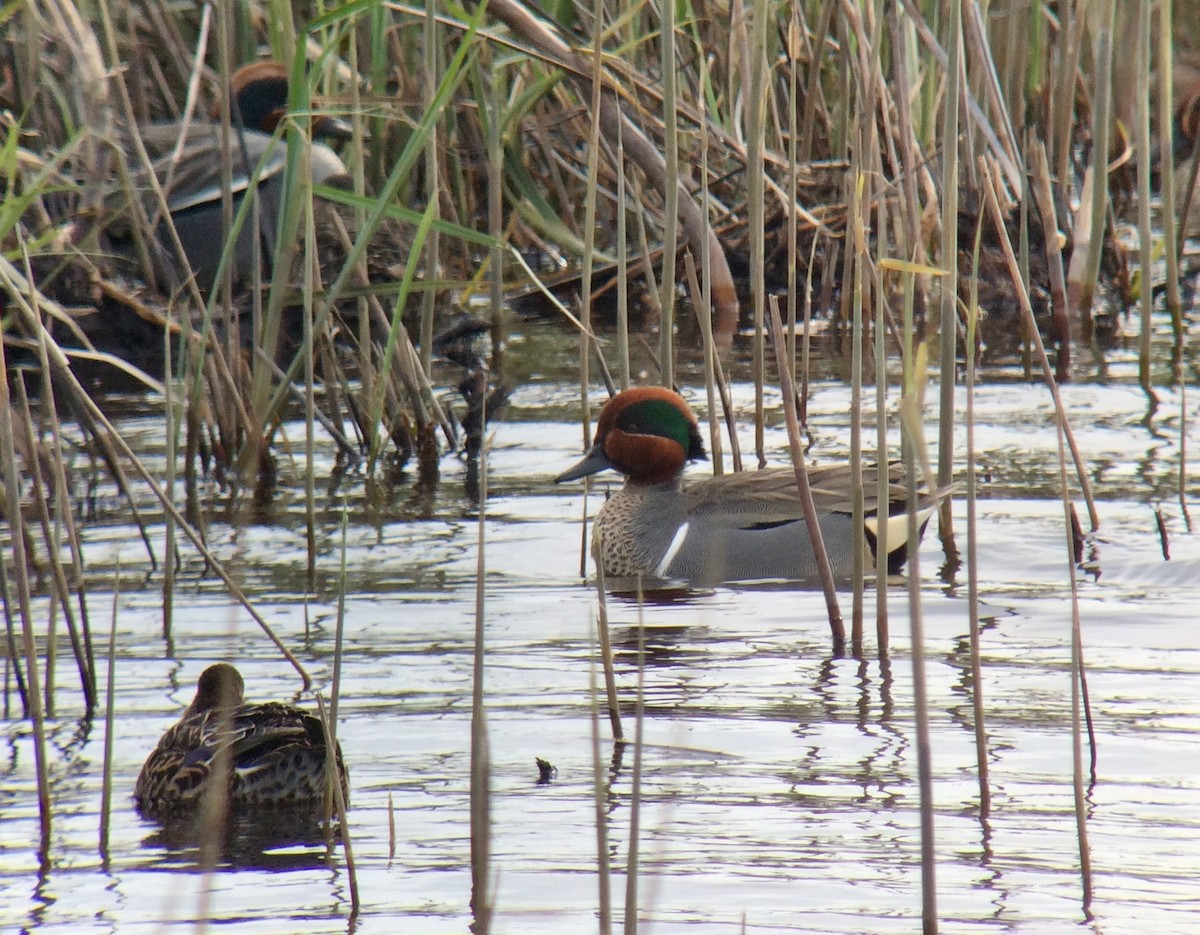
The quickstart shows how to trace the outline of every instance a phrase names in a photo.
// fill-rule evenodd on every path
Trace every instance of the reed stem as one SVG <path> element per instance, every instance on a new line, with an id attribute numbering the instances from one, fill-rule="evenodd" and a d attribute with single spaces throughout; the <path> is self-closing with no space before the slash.
<path id="1" fill-rule="evenodd" d="M 595 654 L 593 652 L 589 669 L 589 697 L 592 701 L 590 721 L 591 729 L 591 746 L 593 773 L 593 795 L 596 836 L 598 897 L 598 935 L 611 935 L 612 924 L 611 875 L 607 826 L 608 816 L 607 797 L 608 785 L 601 759 L 600 724 L 596 672 Z M 602 645 L 596 644 L 604 661 L 606 682 L 611 659 L 604 656 Z M 614 726 L 615 741 L 619 748 L 624 745 Z M 611 695 L 609 698 L 611 716 Z"/>
<path id="2" fill-rule="evenodd" d="M 845 627 L 838 602 L 836 588 L 819 524 L 808 476 L 797 418 L 796 393 L 787 364 L 782 358 L 786 346 L 777 297 L 772 296 L 770 303 L 772 338 L 783 398 L 790 452 L 806 526 L 814 554 L 814 559 L 826 604 L 831 633 L 832 654 L 840 657 L 845 651 Z"/>
<path id="3" fill-rule="evenodd" d="M 975 423 L 976 356 L 973 350 L 976 344 L 979 315 L 978 291 L 979 285 L 979 265 L 984 221 L 981 214 L 976 229 L 970 299 L 967 307 L 966 330 L 965 380 L 966 536 L 966 557 L 968 581 L 968 604 L 970 644 L 971 691 L 976 751 L 976 765 L 980 799 L 980 819 L 987 820 L 991 805 L 982 667 L 980 653 L 980 632 L 977 506 L 978 482 L 976 468 Z"/>
<path id="4" fill-rule="evenodd" d="M 107 653 L 106 695 L 105 706 L 105 734 L 104 738 L 99 830 L 99 854 L 102 862 L 107 866 L 109 859 L 109 842 L 113 785 L 112 778 L 115 713 L 116 634 L 120 593 L 120 556 L 118 552 L 113 578 L 113 594 Z"/>
<path id="5" fill-rule="evenodd" d="M 482 935 L 490 931 L 493 908 L 493 896 L 491 892 L 491 816 L 490 783 L 491 770 L 490 747 L 485 706 L 485 641 L 486 547 L 488 480 L 487 467 L 489 440 L 483 437 L 479 453 L 479 483 L 475 596 L 475 617 L 473 659 L 470 775 L 472 907 L 474 919 L 473 932 Z"/>
<path id="6" fill-rule="evenodd" d="M 659 351 L 661 382 L 666 388 L 674 388 L 675 358 L 674 348 L 676 276 L 679 232 L 679 162 L 676 37 L 676 0 L 659 0 L 663 122 L 663 170 L 666 182 L 663 188 L 664 205 L 663 218 L 663 266 L 660 287 L 660 336 Z M 597 87 L 595 102 L 598 108 L 599 96 Z M 693 305 L 698 305 L 698 297 L 693 296 Z"/>
<path id="7" fill-rule="evenodd" d="M 638 667 L 635 711 L 634 760 L 631 779 L 630 798 L 630 815 L 624 917 L 624 935 L 636 935 L 638 930 L 639 856 L 642 803 L 642 773 L 644 753 L 645 721 L 645 632 L 643 583 L 640 575 L 638 581 Z"/>

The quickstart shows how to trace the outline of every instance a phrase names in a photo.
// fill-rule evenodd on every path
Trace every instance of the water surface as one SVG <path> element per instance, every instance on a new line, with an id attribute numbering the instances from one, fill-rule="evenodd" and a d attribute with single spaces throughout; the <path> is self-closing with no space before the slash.
<path id="1" fill-rule="evenodd" d="M 359 477 L 335 478 L 333 449 L 318 450 L 318 587 L 307 590 L 303 493 L 284 464 L 279 497 L 265 513 L 217 512 L 210 543 L 327 694 L 332 667 L 343 510 L 348 510 L 345 657 L 338 726 L 354 795 L 350 821 L 363 911 L 351 926 L 345 858 L 314 843 L 245 854 L 210 876 L 195 872 L 195 854 L 134 813 L 129 794 L 145 754 L 191 698 L 197 675 L 214 659 L 236 660 L 254 699 L 295 699 L 300 680 L 185 546 L 170 643 L 162 637 L 161 573 L 147 574 L 144 551 L 113 491 L 100 487 L 85 531 L 93 627 L 106 632 L 118 559 L 114 808 L 107 861 L 97 851 L 104 723 L 81 720 L 81 700 L 64 686 L 50 730 L 55 818 L 52 863 L 39 871 L 33 753 L 27 725 L 9 711 L 0 781 L 0 929 L 44 932 L 185 931 L 202 917 L 224 932 L 464 932 L 470 924 L 468 775 L 478 524 L 466 462 L 447 456 L 432 497 L 404 474 L 366 495 Z M 1057 483 L 1057 445 L 1048 393 L 1002 375 L 977 390 L 978 460 L 986 479 L 978 506 L 983 677 L 992 814 L 980 816 L 969 659 L 966 569 L 949 569 L 936 535 L 926 536 L 919 558 L 932 733 L 939 912 L 946 932 L 1200 932 L 1200 633 L 1200 546 L 1178 499 L 1179 399 L 1168 392 L 1151 420 L 1139 390 L 1118 380 L 1082 382 L 1064 389 L 1098 498 L 1103 527 L 1090 544 L 1091 572 L 1071 570 Z M 908 602 L 903 578 L 889 588 L 893 652 L 886 660 L 831 657 L 822 596 L 776 585 L 721 586 L 639 606 L 629 597 L 609 601 L 620 688 L 629 716 L 636 694 L 639 633 L 646 643 L 639 903 L 644 932 L 912 932 L 919 927 L 921 890 Z M 490 458 L 485 534 L 486 699 L 491 752 L 495 931 L 521 934 L 595 931 L 598 895 L 593 754 L 595 592 L 579 575 L 583 489 L 549 481 L 581 451 L 570 382 L 536 377 L 517 391 Z M 1070 575 L 1076 576 L 1099 758 L 1086 802 L 1094 887 L 1090 921 L 1084 913 L 1071 783 Z M 602 804 L 617 907 L 624 901 L 634 749 L 615 748 L 601 719 Z M 825 380 L 812 389 L 813 457 L 846 457 L 849 390 Z M 120 424 L 153 463 L 162 453 L 159 419 L 131 415 Z M 781 463 L 787 451 L 775 394 L 767 447 Z M 1171 561 L 1163 561 L 1154 508 L 1167 523 Z M 538 784 L 537 756 L 558 770 L 551 783 Z M 966 547 L 962 501 L 956 507 L 956 541 Z M 753 391 L 738 385 L 734 397 L 748 413 Z M 395 813 L 395 854 L 389 854 L 389 801 Z M 64 655 L 57 681 L 69 687 L 72 671 Z M 873 649 L 873 599 L 868 596 L 868 644 Z M 154 520 L 151 535 L 161 553 L 162 522 Z M 1187 504 L 1196 511 L 1194 467 Z"/>

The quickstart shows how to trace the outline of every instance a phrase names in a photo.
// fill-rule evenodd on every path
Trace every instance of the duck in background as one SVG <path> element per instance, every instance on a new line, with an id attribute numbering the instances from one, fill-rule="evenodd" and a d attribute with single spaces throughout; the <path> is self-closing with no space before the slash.
<path id="1" fill-rule="evenodd" d="M 264 61 L 242 66 L 230 78 L 232 125 L 227 135 L 215 121 L 193 121 L 186 129 L 181 122 L 140 126 L 137 130 L 153 163 L 153 170 L 164 189 L 170 219 L 179 237 L 190 269 L 182 269 L 157 200 L 147 193 L 144 201 L 146 216 L 154 222 L 156 244 L 152 244 L 154 271 L 167 286 L 178 287 L 193 272 L 202 293 L 212 289 L 222 252 L 228 239 L 222 204 L 224 165 L 230 166 L 234 217 L 258 169 L 258 239 L 262 257 L 273 257 L 277 221 L 284 196 L 283 181 L 287 144 L 273 135 L 288 110 L 288 71 L 278 62 Z M 326 141 L 347 140 L 352 134 L 351 125 L 331 115 L 316 115 L 312 119 L 311 172 L 313 184 L 348 185 L 349 178 L 344 162 Z M 253 216 L 249 214 L 237 234 L 230 261 L 234 284 L 245 283 L 253 273 L 256 244 Z M 122 252 L 129 253 L 129 232 L 116 225 L 108 228 Z"/>
<path id="2" fill-rule="evenodd" d="M 258 818 L 273 810 L 316 814 L 322 808 L 331 777 L 325 731 L 320 717 L 285 703 L 246 703 L 243 678 L 234 666 L 220 662 L 205 669 L 198 681 L 196 696 L 178 722 L 165 732 L 141 769 L 133 795 L 139 812 L 149 818 L 174 817 L 194 812 L 213 783 L 226 783 L 228 807 L 235 812 L 253 811 Z M 346 804 L 349 800 L 348 779 L 339 745 L 332 758 Z"/>
<path id="3" fill-rule="evenodd" d="M 1200 129 L 1200 64 L 1179 63 L 1173 71 L 1173 100 L 1174 108 L 1173 133 L 1173 152 L 1177 164 L 1186 160 L 1192 155 Z"/>
<path id="4" fill-rule="evenodd" d="M 1175 202 L 1180 234 L 1184 237 L 1195 237 L 1200 231 L 1200 183 L 1189 190 L 1188 182 L 1191 176 L 1192 160 L 1197 148 L 1197 139 L 1200 134 L 1200 64 L 1190 60 L 1177 63 L 1173 73 L 1173 92 L 1174 118 L 1172 122 L 1172 152 L 1175 163 Z M 1159 154 L 1157 147 L 1151 157 L 1157 161 Z"/>
<path id="5" fill-rule="evenodd" d="M 594 519 L 592 554 L 609 579 L 641 576 L 705 585 L 752 579 L 815 579 L 818 573 L 793 468 L 776 468 L 714 476 L 683 486 L 682 473 L 688 461 L 706 458 L 697 418 L 679 394 L 660 386 L 624 390 L 609 400 L 600 413 L 594 444 L 581 461 L 555 478 L 558 483 L 613 469 L 627 476 L 624 486 L 607 500 Z M 876 496 L 879 468 L 837 464 L 810 468 L 808 474 L 825 546 L 834 575 L 844 578 L 852 572 L 854 536 L 850 487 L 855 470 L 861 473 L 866 512 L 864 538 L 874 552 L 879 519 Z M 888 570 L 897 573 L 904 563 L 907 539 L 906 492 L 901 464 L 888 465 Z M 921 528 L 952 488 L 919 495 L 917 520 Z"/>

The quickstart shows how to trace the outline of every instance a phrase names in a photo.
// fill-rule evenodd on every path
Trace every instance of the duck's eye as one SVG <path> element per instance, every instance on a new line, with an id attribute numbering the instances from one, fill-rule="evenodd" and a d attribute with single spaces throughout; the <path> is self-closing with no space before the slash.
<path id="1" fill-rule="evenodd" d="M 616 427 L 626 434 L 642 434 L 646 431 L 641 420 L 636 412 L 628 410 L 619 414 L 616 420 Z"/>

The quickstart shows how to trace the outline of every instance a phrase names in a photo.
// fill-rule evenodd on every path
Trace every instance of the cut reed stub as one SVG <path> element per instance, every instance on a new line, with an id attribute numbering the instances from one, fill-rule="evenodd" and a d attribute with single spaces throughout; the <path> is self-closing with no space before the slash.
<path id="1" fill-rule="evenodd" d="M 538 769 L 538 776 L 537 785 L 543 785 L 548 784 L 557 778 L 558 772 L 557 768 L 547 760 L 540 757 L 535 757 L 535 762 Z"/>

